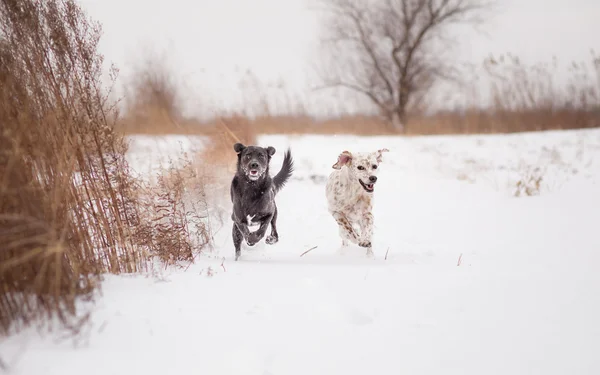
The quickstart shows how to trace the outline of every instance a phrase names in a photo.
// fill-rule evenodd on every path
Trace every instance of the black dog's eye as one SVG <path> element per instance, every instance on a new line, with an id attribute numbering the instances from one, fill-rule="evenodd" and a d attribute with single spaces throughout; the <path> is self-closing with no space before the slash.
<path id="1" fill-rule="evenodd" d="M 372 169 L 376 169 L 379 167 L 376 165 L 372 165 Z"/>
<path id="2" fill-rule="evenodd" d="M 357 166 L 357 169 L 362 170 L 366 169 L 362 166 Z"/>
<path id="3" fill-rule="evenodd" d="M 264 159 L 265 156 L 263 154 L 259 154 L 259 156 L 257 156 L 261 159 Z"/>

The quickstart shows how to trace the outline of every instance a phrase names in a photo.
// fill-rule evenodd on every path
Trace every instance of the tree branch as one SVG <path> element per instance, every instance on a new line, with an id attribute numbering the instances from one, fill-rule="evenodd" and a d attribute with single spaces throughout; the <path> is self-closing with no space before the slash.
<path id="1" fill-rule="evenodd" d="M 326 89 L 339 88 L 346 88 L 366 96 L 370 99 L 382 110 L 388 112 L 384 104 L 373 92 L 372 88 L 365 88 L 358 85 L 348 83 L 340 82 L 331 83 L 313 88 L 314 91 L 318 91 Z"/>
<path id="2" fill-rule="evenodd" d="M 376 71 L 380 78 L 383 82 L 391 98 L 395 97 L 394 96 L 394 91 L 391 83 L 381 67 L 378 56 L 376 55 L 372 45 L 373 42 L 368 38 L 359 18 L 359 17 L 353 14 L 349 14 L 349 16 L 353 21 L 359 33 L 360 37 L 360 42 L 370 58 Z"/>

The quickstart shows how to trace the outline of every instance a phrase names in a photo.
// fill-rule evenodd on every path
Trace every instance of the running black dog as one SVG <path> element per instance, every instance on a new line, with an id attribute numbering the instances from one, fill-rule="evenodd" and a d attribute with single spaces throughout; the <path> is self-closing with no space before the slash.
<path id="1" fill-rule="evenodd" d="M 272 179 L 269 174 L 269 166 L 271 158 L 276 152 L 275 148 L 270 146 L 266 148 L 255 146 L 246 146 L 237 142 L 233 147 L 238 156 L 237 165 L 237 171 L 231 183 L 230 192 L 233 208 L 232 217 L 233 223 L 232 234 L 235 251 L 235 260 L 237 261 L 240 255 L 242 238 L 246 241 L 249 246 L 253 246 L 263 238 L 270 223 L 271 225 L 271 234 L 267 236 L 265 242 L 270 245 L 276 243 L 279 239 L 276 226 L 276 222 L 278 213 L 275 201 L 275 197 L 291 176 L 293 171 L 293 162 L 290 149 L 285 153 L 282 168 Z M 258 231 L 250 232 L 249 226 L 259 225 Z"/>

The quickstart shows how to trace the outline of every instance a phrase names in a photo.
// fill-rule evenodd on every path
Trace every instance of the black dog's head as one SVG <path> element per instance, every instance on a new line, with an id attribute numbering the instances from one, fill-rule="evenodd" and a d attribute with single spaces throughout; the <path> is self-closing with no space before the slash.
<path id="1" fill-rule="evenodd" d="M 267 175 L 271 158 L 276 152 L 275 148 L 270 146 L 266 148 L 255 146 L 245 146 L 240 143 L 234 144 L 234 149 L 238 156 L 238 173 L 243 173 L 250 181 L 255 181 Z"/>

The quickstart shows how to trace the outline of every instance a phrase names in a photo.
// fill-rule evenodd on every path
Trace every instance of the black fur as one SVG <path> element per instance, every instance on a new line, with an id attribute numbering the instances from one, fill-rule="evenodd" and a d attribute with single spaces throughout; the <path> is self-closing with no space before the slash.
<path id="1" fill-rule="evenodd" d="M 293 171 L 293 162 L 289 148 L 285 153 L 282 168 L 272 179 L 269 174 L 269 166 L 272 155 L 277 151 L 272 147 L 245 146 L 240 143 L 235 143 L 234 149 L 238 156 L 237 165 L 237 171 L 231 183 L 230 192 L 233 208 L 232 217 L 233 223 L 232 234 L 235 251 L 235 261 L 239 258 L 241 250 L 241 243 L 244 239 L 249 246 L 253 246 L 263 238 L 270 223 L 272 233 L 264 240 L 268 244 L 274 244 L 279 240 L 276 224 L 278 212 L 274 196 L 280 191 L 291 176 Z M 249 228 L 248 216 L 253 217 L 252 222 L 261 225 L 256 232 L 250 233 Z"/>

